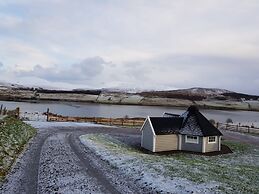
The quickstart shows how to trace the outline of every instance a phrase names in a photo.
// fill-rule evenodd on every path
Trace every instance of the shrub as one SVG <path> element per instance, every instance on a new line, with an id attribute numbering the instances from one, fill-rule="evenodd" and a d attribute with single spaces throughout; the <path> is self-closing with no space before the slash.
<path id="1" fill-rule="evenodd" d="M 212 125 L 215 125 L 216 123 L 214 119 L 211 119 L 209 120 Z"/>
<path id="2" fill-rule="evenodd" d="M 230 118 L 229 117 L 226 121 L 227 124 L 232 123 L 233 123 L 232 119 Z"/>

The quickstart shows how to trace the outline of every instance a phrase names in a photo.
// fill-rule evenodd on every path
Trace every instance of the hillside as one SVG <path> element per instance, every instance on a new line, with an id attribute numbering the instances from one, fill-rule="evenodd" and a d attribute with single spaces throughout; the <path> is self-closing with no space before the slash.
<path id="1" fill-rule="evenodd" d="M 57 101 L 67 101 L 86 102 L 97 103 L 116 104 L 139 105 L 169 106 L 180 107 L 186 107 L 191 105 L 195 105 L 203 108 L 220 109 L 248 110 L 259 111 L 259 96 L 239 93 L 222 89 L 212 88 L 196 88 L 162 91 L 137 91 L 133 92 L 133 90 L 103 89 L 94 90 L 90 89 L 85 90 L 81 89 L 69 90 L 45 89 L 38 87 L 31 88 L 18 85 L 8 84 L 0 86 L 0 100 L 22 101 L 24 100 L 38 102 L 42 100 Z"/>

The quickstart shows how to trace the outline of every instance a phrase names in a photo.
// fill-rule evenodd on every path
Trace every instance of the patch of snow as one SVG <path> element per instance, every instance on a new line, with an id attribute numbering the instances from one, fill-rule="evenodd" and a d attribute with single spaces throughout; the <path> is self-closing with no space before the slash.
<path id="1" fill-rule="evenodd" d="M 119 169 L 121 172 L 130 176 L 135 180 L 135 182 L 141 185 L 146 188 L 146 187 L 151 188 L 153 192 L 164 193 L 216 193 L 217 189 L 220 184 L 215 181 L 211 181 L 206 183 L 200 183 L 202 184 L 195 183 L 184 178 L 176 177 L 171 178 L 169 177 L 165 177 L 162 173 L 158 173 L 141 159 L 133 155 L 127 155 L 127 153 L 122 154 L 122 153 L 113 152 L 109 150 L 102 145 L 90 139 L 89 140 L 89 135 L 80 136 L 80 140 L 84 145 L 88 147 L 96 153 L 103 160 L 107 161 L 113 166 Z M 160 166 L 162 172 L 165 170 Z"/>
<path id="2" fill-rule="evenodd" d="M 45 121 L 47 120 L 47 116 L 45 115 L 42 114 L 44 113 L 36 112 L 20 112 L 20 119 L 24 121 Z"/>
<path id="3" fill-rule="evenodd" d="M 34 127 L 37 128 L 43 128 L 60 127 L 111 127 L 109 126 L 103 125 L 91 123 L 86 123 L 70 122 L 48 122 L 44 121 L 46 122 L 40 121 L 25 121 L 25 123 L 29 124 Z"/>

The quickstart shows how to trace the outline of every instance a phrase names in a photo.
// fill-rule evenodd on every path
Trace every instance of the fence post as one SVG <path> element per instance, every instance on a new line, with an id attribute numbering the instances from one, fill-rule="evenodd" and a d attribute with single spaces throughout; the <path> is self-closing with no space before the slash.
<path id="1" fill-rule="evenodd" d="M 6 115 L 7 114 L 7 110 L 5 106 L 3 110 L 3 115 Z"/>
<path id="2" fill-rule="evenodd" d="M 47 115 L 47 123 L 49 120 L 49 108 L 47 108 L 47 113 L 46 111 Z"/>
<path id="3" fill-rule="evenodd" d="M 0 116 L 2 114 L 3 104 L 1 104 L 0 109 Z"/>
<path id="4" fill-rule="evenodd" d="M 20 118 L 20 108 L 18 106 L 16 109 L 16 114 L 17 118 Z"/>
<path id="5" fill-rule="evenodd" d="M 246 132 L 250 133 L 250 127 L 248 125 L 248 131 Z"/>

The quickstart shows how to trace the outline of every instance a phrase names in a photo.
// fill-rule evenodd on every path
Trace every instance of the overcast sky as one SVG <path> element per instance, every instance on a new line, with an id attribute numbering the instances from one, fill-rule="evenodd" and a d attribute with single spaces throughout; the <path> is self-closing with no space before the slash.
<path id="1" fill-rule="evenodd" d="M 157 89 L 170 89 L 196 87 L 206 87 L 221 88 L 253 94 L 259 94 L 259 0 L 192 0 L 91 0 L 16 0 L 0 1 L 0 81 L 12 82 L 28 85 L 36 85 L 65 88 L 100 88 L 107 87 Z"/>

